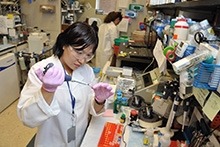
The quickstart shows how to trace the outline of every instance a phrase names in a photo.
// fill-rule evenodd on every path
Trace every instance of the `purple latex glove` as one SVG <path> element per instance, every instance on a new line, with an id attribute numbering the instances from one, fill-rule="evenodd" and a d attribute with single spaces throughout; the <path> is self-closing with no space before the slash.
<path id="1" fill-rule="evenodd" d="M 53 66 L 51 67 L 47 70 L 45 74 L 44 74 L 42 69 L 40 68 L 35 71 L 35 73 L 40 80 L 43 84 L 42 86 L 44 90 L 48 91 L 49 92 L 55 92 L 58 86 L 62 85 L 64 81 L 65 75 L 63 69 L 55 67 L 56 66 Z"/>
<path id="2" fill-rule="evenodd" d="M 107 83 L 98 83 L 92 86 L 92 87 L 95 93 L 95 98 L 97 102 L 102 103 L 107 99 L 114 94 L 112 91 L 112 87 Z"/>

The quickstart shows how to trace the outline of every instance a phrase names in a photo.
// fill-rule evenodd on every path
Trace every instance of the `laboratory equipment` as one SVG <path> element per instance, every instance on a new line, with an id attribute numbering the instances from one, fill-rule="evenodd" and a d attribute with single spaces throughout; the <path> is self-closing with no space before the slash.
<path id="1" fill-rule="evenodd" d="M 75 82 L 80 84 L 88 86 L 93 89 L 92 85 L 88 83 L 81 81 L 73 79 L 72 78 L 71 76 L 67 75 L 65 75 L 65 81 Z"/>
<path id="2" fill-rule="evenodd" d="M 201 50 L 199 51 L 194 53 L 172 64 L 174 71 L 178 74 L 182 71 L 195 65 L 206 59 L 210 56 L 210 52 L 207 50 Z"/>
<path id="3" fill-rule="evenodd" d="M 184 106 L 183 111 L 184 109 L 183 116 L 183 120 L 182 129 L 182 133 L 184 131 L 185 123 L 186 125 L 187 114 L 189 107 L 190 102 L 189 99 L 185 99 L 184 101 L 184 105 L 183 108 Z"/>
<path id="4" fill-rule="evenodd" d="M 135 79 L 131 77 L 127 78 L 119 76 L 117 79 L 116 90 L 121 90 L 123 94 L 129 94 L 131 89 L 134 89 L 136 84 Z"/>
<path id="5" fill-rule="evenodd" d="M 20 92 L 18 76 L 16 64 L 16 61 L 14 53 L 7 53 L 5 54 L 0 56 L 0 80 L 2 84 L 1 83 L 0 92 L 0 112 L 4 110 L 7 107 L 14 101 L 19 97 L 19 92 Z"/>
<path id="6" fill-rule="evenodd" d="M 109 66 L 106 71 L 106 75 L 109 77 L 117 77 L 122 73 L 123 69 L 122 68 Z"/>
<path id="7" fill-rule="evenodd" d="M 169 136 L 173 136 L 174 133 L 173 132 L 171 129 L 172 124 L 177 110 L 178 106 L 180 102 L 180 98 L 178 94 L 179 83 L 178 82 L 174 80 L 174 81 L 169 82 L 169 80 L 164 86 L 164 90 L 162 98 L 166 100 L 170 99 L 174 101 L 172 104 L 172 106 L 170 110 L 170 114 L 169 115 L 168 120 L 165 127 L 161 128 L 160 127 L 160 132 L 163 134 L 169 134 Z"/>
<path id="8" fill-rule="evenodd" d="M 143 97 L 146 103 L 151 103 L 153 94 L 154 94 L 157 89 L 159 82 L 160 76 L 161 76 L 158 68 L 156 68 L 146 73 L 138 75 L 136 75 L 136 89 L 135 94 L 139 96 Z"/>
<path id="9" fill-rule="evenodd" d="M 93 86 L 88 83 L 81 81 L 77 81 L 79 80 L 72 79 L 72 77 L 66 74 L 65 75 L 65 79 L 63 80 L 68 81 L 74 82 L 84 85 L 86 85 L 92 88 L 92 87 Z M 48 63 L 44 68 L 43 74 L 45 74 L 49 68 L 50 68 L 55 65 L 52 63 Z"/>
<path id="10" fill-rule="evenodd" d="M 135 95 L 135 89 L 131 89 L 133 90 L 130 90 L 132 94 L 132 95 L 128 100 L 128 105 L 132 108 L 137 109 L 137 110 L 146 105 L 144 98 L 140 97 L 142 96 Z"/>
<path id="11" fill-rule="evenodd" d="M 31 52 L 38 53 L 42 53 L 43 50 L 46 44 L 48 43 L 49 39 L 48 34 L 44 32 L 39 32 L 41 33 L 33 32 L 35 33 L 30 33 L 28 39 L 28 51 Z"/>
<path id="12" fill-rule="evenodd" d="M 153 112 L 153 110 L 151 106 L 145 105 L 147 106 L 144 106 L 139 109 L 138 118 L 139 118 L 138 121 L 141 127 L 148 128 L 154 128 L 159 126 L 162 125 L 162 121 L 161 117 L 157 115 L 157 114 Z"/>

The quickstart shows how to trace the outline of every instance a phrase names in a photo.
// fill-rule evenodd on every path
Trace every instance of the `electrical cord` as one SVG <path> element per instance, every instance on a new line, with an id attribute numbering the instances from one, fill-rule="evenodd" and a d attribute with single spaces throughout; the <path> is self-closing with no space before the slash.
<path id="1" fill-rule="evenodd" d="M 124 127 L 122 134 L 122 140 L 124 144 L 124 147 L 127 147 L 127 143 L 124 138 L 124 133 L 125 135 L 126 128 L 128 124 L 127 123 Z"/>
<path id="2" fill-rule="evenodd" d="M 143 73 L 145 73 L 150 66 L 154 63 L 155 58 L 153 58 L 149 65 L 144 69 Z"/>
<path id="3" fill-rule="evenodd" d="M 208 139 L 211 134 L 220 127 L 220 125 L 218 126 L 211 131 L 209 132 L 207 136 L 204 136 L 201 132 L 197 134 L 200 134 L 198 135 L 194 138 L 192 139 L 190 145 L 189 143 L 189 147 L 196 147 L 202 145 L 206 140 L 207 139 Z"/>

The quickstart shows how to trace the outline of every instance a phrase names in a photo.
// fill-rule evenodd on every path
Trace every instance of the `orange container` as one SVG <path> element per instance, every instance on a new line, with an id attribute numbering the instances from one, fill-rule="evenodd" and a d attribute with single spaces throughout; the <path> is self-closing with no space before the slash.
<path id="1" fill-rule="evenodd" d="M 115 45 L 114 46 L 114 54 L 117 56 L 119 52 L 119 46 Z"/>

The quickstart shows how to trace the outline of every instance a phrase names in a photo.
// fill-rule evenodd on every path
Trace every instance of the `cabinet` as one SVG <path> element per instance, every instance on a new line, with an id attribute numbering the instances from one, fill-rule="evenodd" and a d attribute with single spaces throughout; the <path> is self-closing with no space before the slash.
<path id="1" fill-rule="evenodd" d="M 19 90 L 19 88 L 17 68 L 16 58 L 13 52 L 11 51 L 15 50 L 15 46 L 11 46 L 9 45 L 7 46 L 1 46 L 1 48 L 5 53 L 2 55 L 0 55 L 0 81 L 5 84 L 1 84 L 0 89 L 0 112 L 1 112 L 19 97 L 20 88 Z M 2 51 L 1 52 L 2 54 Z"/>

